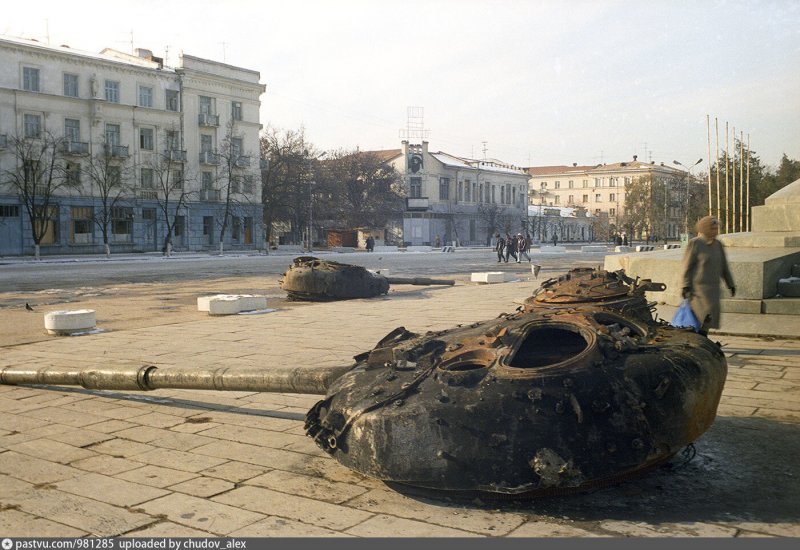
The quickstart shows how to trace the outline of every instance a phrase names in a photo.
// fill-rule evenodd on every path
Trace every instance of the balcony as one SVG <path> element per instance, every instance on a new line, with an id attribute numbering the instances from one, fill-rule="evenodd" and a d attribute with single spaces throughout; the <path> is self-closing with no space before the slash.
<path id="1" fill-rule="evenodd" d="M 429 197 L 424 197 L 410 198 L 410 197 L 406 199 L 407 201 L 407 210 L 428 210 L 429 206 Z"/>
<path id="2" fill-rule="evenodd" d="M 89 151 L 89 146 L 87 142 L 69 141 L 65 141 L 63 144 L 63 150 L 64 154 L 80 156 L 87 155 Z"/>
<path id="3" fill-rule="evenodd" d="M 158 198 L 157 191 L 153 189 L 139 188 L 136 194 L 139 199 L 155 200 Z"/>
<path id="4" fill-rule="evenodd" d="M 107 145 L 106 143 L 105 148 L 106 154 L 112 158 L 116 158 L 123 159 L 129 157 L 128 146 L 116 145 Z"/>
<path id="5" fill-rule="evenodd" d="M 199 160 L 200 164 L 211 165 L 220 165 L 219 156 L 216 152 L 212 151 L 201 151 L 199 155 Z"/>
<path id="6" fill-rule="evenodd" d="M 236 167 L 242 168 L 246 168 L 250 166 L 250 157 L 248 156 L 237 156 L 234 163 Z"/>
<path id="7" fill-rule="evenodd" d="M 164 152 L 164 155 L 167 160 L 175 162 L 186 162 L 187 155 L 185 150 L 169 149 Z"/>
<path id="8" fill-rule="evenodd" d="M 198 123 L 200 126 L 215 127 L 219 127 L 219 116 L 214 114 L 204 113 L 200 113 L 198 116 Z"/>
<path id="9" fill-rule="evenodd" d="M 8 146 L 8 136 L 5 134 L 0 134 L 0 149 L 6 149 Z"/>
<path id="10" fill-rule="evenodd" d="M 220 191 L 215 189 L 202 189 L 200 192 L 200 201 L 220 201 Z"/>

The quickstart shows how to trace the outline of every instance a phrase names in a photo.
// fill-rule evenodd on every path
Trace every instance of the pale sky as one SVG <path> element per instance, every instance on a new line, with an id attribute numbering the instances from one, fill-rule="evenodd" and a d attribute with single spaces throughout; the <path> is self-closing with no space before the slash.
<path id="1" fill-rule="evenodd" d="M 715 145 L 714 118 L 720 123 L 720 145 L 724 148 L 725 122 L 750 136 L 751 147 L 767 165 L 777 165 L 783 153 L 800 160 L 800 3 L 796 0 L 647 0 L 643 1 L 427 0 L 280 0 L 103 0 L 24 0 L 3 3 L 0 34 L 36 39 L 92 52 L 108 47 L 130 52 L 132 46 L 146 48 L 175 65 L 181 52 L 259 71 L 267 89 L 262 98 L 261 123 L 282 128 L 305 128 L 308 139 L 321 150 L 359 147 L 363 150 L 399 148 L 399 130 L 406 127 L 408 106 L 422 106 L 431 149 L 481 159 L 485 142 L 486 156 L 520 166 L 623 161 L 638 153 L 640 160 L 691 165 L 699 158 L 708 159 L 706 115 L 711 117 L 712 157 Z"/>

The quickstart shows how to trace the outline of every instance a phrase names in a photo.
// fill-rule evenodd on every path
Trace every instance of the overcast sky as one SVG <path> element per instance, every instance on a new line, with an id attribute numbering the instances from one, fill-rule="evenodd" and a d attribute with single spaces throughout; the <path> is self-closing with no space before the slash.
<path id="1" fill-rule="evenodd" d="M 267 88 L 262 98 L 261 123 L 281 128 L 305 127 L 308 138 L 320 149 L 366 149 L 399 148 L 399 131 L 406 127 L 408 106 L 422 107 L 431 149 L 479 159 L 485 156 L 521 166 L 622 161 L 637 153 L 641 159 L 689 164 L 707 156 L 706 114 L 711 116 L 712 154 L 714 147 L 714 118 L 720 121 L 720 142 L 724 148 L 725 122 L 750 135 L 751 147 L 767 165 L 777 165 L 783 153 L 800 160 L 800 3 L 796 0 L 648 0 L 644 1 L 426 0 L 370 1 L 160 0 L 28 0 L 3 3 L 0 34 L 37 39 L 95 53 L 108 46 L 130 53 L 132 46 L 147 48 L 176 65 L 180 52 L 258 70 Z"/>

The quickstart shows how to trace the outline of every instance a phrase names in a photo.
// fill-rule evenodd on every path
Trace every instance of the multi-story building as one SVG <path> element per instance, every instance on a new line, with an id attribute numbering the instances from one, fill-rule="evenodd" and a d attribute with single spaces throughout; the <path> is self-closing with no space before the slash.
<path id="1" fill-rule="evenodd" d="M 66 46 L 53 47 L 34 41 L 1 37 L 0 46 L 0 255 L 27 254 L 33 250 L 32 226 L 19 187 L 9 181 L 29 164 L 20 152 L 19 144 L 55 144 L 57 175 L 71 184 L 43 190 L 48 200 L 47 230 L 40 241 L 42 254 L 99 252 L 104 249 L 101 226 L 109 226 L 111 251 L 143 251 L 162 250 L 168 226 L 173 227 L 172 246 L 177 250 L 200 250 L 219 246 L 220 228 L 227 221 L 223 245 L 229 248 L 254 248 L 260 246 L 261 224 L 259 161 L 260 97 L 265 89 L 258 72 L 183 54 L 177 67 L 168 67 L 148 50 L 138 49 L 136 56 L 106 48 L 99 54 L 76 51 Z"/>
<path id="2" fill-rule="evenodd" d="M 665 238 L 677 238 L 683 230 L 686 205 L 682 201 L 686 194 L 687 172 L 662 163 L 640 162 L 635 155 L 632 161 L 590 166 L 546 166 L 530 167 L 526 169 L 530 177 L 530 205 L 541 205 L 584 208 L 598 220 L 607 220 L 611 233 L 631 231 L 625 227 L 626 186 L 635 181 L 663 182 L 668 190 L 663 206 L 663 213 L 658 220 L 653 220 L 653 230 Z M 643 234 L 634 236 L 642 239 Z M 595 237 L 599 238 L 600 230 Z"/>
<path id="3" fill-rule="evenodd" d="M 494 230 L 517 232 L 523 230 L 527 221 L 528 176 L 524 170 L 503 164 L 498 161 L 466 159 L 442 152 L 429 152 L 427 140 L 413 145 L 404 140 L 398 150 L 378 151 L 402 176 L 407 196 L 402 223 L 403 242 L 412 245 L 435 245 L 437 240 L 443 244 L 456 242 L 460 245 L 486 244 Z"/>

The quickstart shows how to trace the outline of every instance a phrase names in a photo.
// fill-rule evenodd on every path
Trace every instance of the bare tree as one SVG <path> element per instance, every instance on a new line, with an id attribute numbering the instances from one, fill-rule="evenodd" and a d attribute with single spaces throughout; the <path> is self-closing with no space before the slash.
<path id="1" fill-rule="evenodd" d="M 223 254 L 225 236 L 232 219 L 241 215 L 245 205 L 251 203 L 248 197 L 254 192 L 254 184 L 253 175 L 247 172 L 252 162 L 257 161 L 248 153 L 243 150 L 243 138 L 236 133 L 236 120 L 231 119 L 226 128 L 226 133 L 217 156 L 220 163 L 215 183 L 216 189 L 219 193 L 220 204 L 218 209 L 219 215 L 215 217 L 219 228 L 219 255 Z"/>
<path id="2" fill-rule="evenodd" d="M 307 186 L 300 185 L 302 181 L 310 181 L 308 173 L 309 157 L 313 155 L 314 147 L 306 140 L 303 127 L 298 130 L 280 130 L 269 126 L 260 138 L 260 156 L 263 166 L 261 171 L 262 189 L 261 199 L 267 250 L 273 239 L 273 232 L 276 224 L 284 224 L 290 228 L 294 239 L 299 238 L 299 230 L 306 221 L 308 202 Z"/>
<path id="3" fill-rule="evenodd" d="M 92 209 L 92 220 L 101 232 L 106 256 L 110 256 L 110 243 L 111 239 L 113 214 L 115 210 L 133 191 L 133 186 L 129 183 L 132 173 L 129 157 L 114 154 L 114 148 L 112 144 L 104 143 L 102 148 L 91 157 L 82 170 L 88 179 L 92 189 L 92 196 L 99 201 L 99 206 Z"/>
<path id="4" fill-rule="evenodd" d="M 153 182 L 151 189 L 143 189 L 149 198 L 156 200 L 157 206 L 163 217 L 166 229 L 162 251 L 167 257 L 171 255 L 173 239 L 177 223 L 191 195 L 187 184 L 190 180 L 184 169 L 184 164 L 173 159 L 173 155 L 168 150 L 167 154 L 153 156 L 147 167 L 152 170 Z"/>
<path id="5" fill-rule="evenodd" d="M 485 202 L 478 205 L 478 212 L 479 218 L 485 225 L 487 233 L 486 240 L 486 246 L 490 245 L 493 236 L 496 230 L 501 229 L 506 232 L 510 230 L 512 222 L 511 216 L 508 215 L 506 208 L 492 202 Z"/>
<path id="6" fill-rule="evenodd" d="M 61 154 L 64 140 L 40 129 L 32 124 L 26 131 L 27 136 L 9 136 L 8 141 L 16 161 L 12 169 L 3 170 L 3 179 L 9 183 L 18 196 L 29 217 L 31 224 L 31 235 L 34 242 L 34 254 L 36 259 L 40 259 L 40 245 L 45 236 L 56 229 L 57 213 L 53 203 L 54 197 L 62 192 L 79 188 L 79 178 L 74 178 L 67 171 Z"/>

